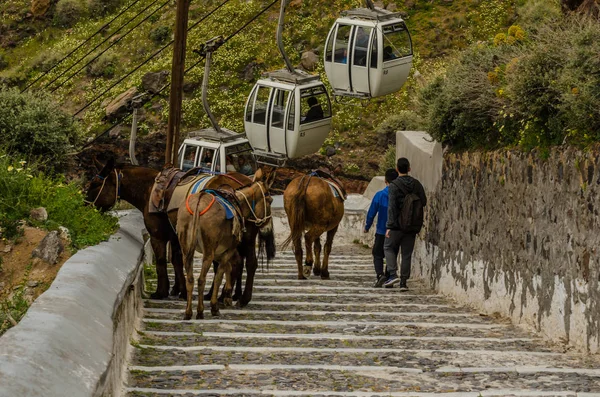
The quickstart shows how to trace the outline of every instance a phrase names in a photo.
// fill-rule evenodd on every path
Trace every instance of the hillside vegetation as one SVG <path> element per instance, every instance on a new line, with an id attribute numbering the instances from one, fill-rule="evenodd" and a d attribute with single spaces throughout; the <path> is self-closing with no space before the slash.
<path id="1" fill-rule="evenodd" d="M 74 113 L 171 39 L 175 7 L 171 1 L 124 38 L 123 34 L 140 21 L 140 17 L 114 35 L 116 28 L 145 8 L 151 6 L 144 16 L 163 5 L 162 1 L 141 0 L 115 20 L 112 25 L 33 86 L 31 90 L 56 90 L 51 94 L 66 112 Z M 122 1 L 101 12 L 92 12 L 94 0 L 62 0 L 50 3 L 45 13 L 36 17 L 31 15 L 31 1 L 11 0 L 0 6 L 3 23 L 2 30 L 10 39 L 9 43 L 3 42 L 0 57 L 6 61 L 0 77 L 6 84 L 22 87 L 33 81 L 94 32 L 117 15 L 129 2 Z M 402 12 L 412 32 L 415 50 L 415 68 L 420 80 L 429 75 L 439 60 L 477 41 L 491 39 L 496 32 L 507 27 L 514 16 L 514 2 L 506 0 L 487 0 L 423 1 L 386 1 L 381 5 Z M 246 98 L 256 80 L 263 72 L 284 66 L 275 45 L 275 33 L 278 8 L 277 4 L 263 16 L 219 50 L 215 57 L 210 84 L 209 99 L 213 110 L 224 127 L 239 131 L 243 129 L 243 109 Z M 418 83 L 412 77 L 401 92 L 370 102 L 364 107 L 334 104 L 333 130 L 326 144 L 337 147 L 339 158 L 343 159 L 345 174 L 368 177 L 377 171 L 382 151 L 393 139 L 377 137 L 376 127 L 393 114 L 405 114 L 411 120 L 420 120 L 410 112 Z M 360 0 L 293 0 L 289 6 L 286 20 L 285 45 L 294 64 L 300 64 L 301 53 L 312 50 L 320 55 L 328 30 L 341 11 L 364 5 Z M 206 40 L 218 34 L 229 35 L 269 3 L 265 1 L 231 2 L 189 32 L 188 44 L 188 67 L 199 59 L 193 51 Z M 142 76 L 149 71 L 170 70 L 171 51 L 169 47 L 79 115 L 86 136 L 96 135 L 107 126 L 104 108 L 109 100 L 133 86 L 140 86 Z M 186 94 L 183 119 L 185 130 L 209 125 L 201 104 L 199 88 L 203 73 L 202 64 L 186 74 Z M 142 135 L 164 131 L 167 118 L 166 95 L 149 102 L 139 127 Z M 82 62 L 51 84 L 62 73 L 73 65 L 73 61 L 107 38 L 107 43 L 85 58 L 90 59 L 109 43 L 118 41 L 114 46 L 58 89 L 57 85 L 82 66 Z M 216 1 L 192 1 L 190 25 L 199 20 L 220 3 Z M 325 80 L 322 66 L 318 64 L 317 70 Z"/>
<path id="2" fill-rule="evenodd" d="M 393 158 L 392 146 L 385 156 L 381 155 L 393 142 L 396 129 L 427 129 L 436 139 L 460 147 L 481 147 L 516 146 L 527 148 L 568 142 L 584 145 L 598 139 L 598 29 L 597 21 L 564 16 L 559 0 L 397 0 L 378 2 L 379 6 L 401 12 L 411 30 L 415 52 L 413 73 L 402 91 L 364 104 L 334 104 L 333 130 L 324 145 L 334 147 L 337 153 L 332 159 L 345 175 L 368 179 Z M 170 71 L 171 50 L 169 46 L 103 96 L 98 95 L 172 40 L 175 1 L 149 0 L 130 1 L 118 0 L 9 0 L 0 5 L 1 23 L 0 78 L 5 84 L 22 88 L 43 76 L 29 91 L 48 91 L 65 112 L 74 114 L 91 100 L 96 101 L 78 115 L 83 137 L 95 136 L 109 125 L 105 112 L 108 102 L 131 87 L 141 87 L 142 76 L 148 72 Z M 209 91 L 211 107 L 223 126 L 238 131 L 243 131 L 243 107 L 248 94 L 261 73 L 283 67 L 274 39 L 278 12 L 278 3 L 215 53 Z M 341 11 L 364 5 L 361 0 L 293 0 L 288 8 L 284 42 L 293 63 L 299 64 L 303 52 L 312 51 L 320 56 L 328 30 Z M 264 1 L 231 1 L 189 32 L 187 67 L 199 62 L 199 56 L 192 51 L 217 34 L 230 35 L 270 2 Z M 201 104 L 202 61 L 186 75 L 183 121 L 185 131 L 209 125 Z M 164 132 L 168 114 L 167 92 L 145 105 L 138 131 L 143 135 Z M 222 2 L 208 0 L 191 2 L 190 26 L 199 21 Z M 114 18 L 114 22 L 56 68 L 44 75 L 57 61 Z M 117 31 L 118 27 L 142 11 L 142 15 Z M 320 62 L 315 69 L 327 81 Z M 572 9 L 583 7 L 576 1 L 570 1 Z M 592 11 L 594 2 L 586 0 L 585 6 Z M 114 46 L 99 55 L 112 42 Z"/>

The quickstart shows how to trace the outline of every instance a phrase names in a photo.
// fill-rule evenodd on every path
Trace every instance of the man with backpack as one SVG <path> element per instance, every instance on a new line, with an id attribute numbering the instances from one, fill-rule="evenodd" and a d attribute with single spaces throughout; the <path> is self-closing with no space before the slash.
<path id="1" fill-rule="evenodd" d="M 427 203 L 425 192 L 421 183 L 407 174 L 411 171 L 409 160 L 401 157 L 397 162 L 397 170 L 400 176 L 389 185 L 388 215 L 386 235 L 384 250 L 389 277 L 383 286 L 389 289 L 400 282 L 400 291 L 408 291 L 407 281 L 410 277 L 412 255 L 416 238 L 423 225 L 423 210 Z M 397 274 L 398 269 L 397 262 L 398 255 L 401 250 L 402 256 L 400 278 Z"/>

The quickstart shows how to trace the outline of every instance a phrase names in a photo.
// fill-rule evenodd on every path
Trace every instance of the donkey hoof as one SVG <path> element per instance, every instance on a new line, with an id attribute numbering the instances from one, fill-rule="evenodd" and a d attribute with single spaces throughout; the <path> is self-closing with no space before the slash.
<path id="1" fill-rule="evenodd" d="M 237 293 L 233 295 L 232 298 L 233 301 L 239 301 L 239 300 L 241 296 L 241 294 L 237 294 Z"/>
<path id="2" fill-rule="evenodd" d="M 313 274 L 316 276 L 320 276 L 321 274 L 321 269 L 319 268 L 315 268 L 317 267 L 313 268 Z"/>
<path id="3" fill-rule="evenodd" d="M 196 316 L 196 318 L 197 320 L 204 319 L 204 315 L 203 312 L 198 312 Z M 190 316 L 191 318 L 191 315 Z"/>
<path id="4" fill-rule="evenodd" d="M 212 316 L 218 316 L 220 315 L 220 311 L 218 307 L 218 306 L 216 307 L 211 307 L 211 312 Z"/>
<path id="5" fill-rule="evenodd" d="M 173 287 L 170 293 L 170 296 L 176 296 L 180 294 L 180 291 L 178 287 Z"/>
<path id="6" fill-rule="evenodd" d="M 168 297 L 168 293 L 161 293 L 157 291 L 156 292 L 151 294 L 151 299 L 161 300 L 163 299 L 167 299 Z"/>
<path id="7" fill-rule="evenodd" d="M 312 267 L 310 266 L 305 265 L 303 268 L 303 276 L 306 278 L 310 277 Z"/>
<path id="8" fill-rule="evenodd" d="M 321 272 L 321 279 L 324 280 L 328 280 L 330 279 L 329 272 Z"/>
<path id="9" fill-rule="evenodd" d="M 308 279 L 302 274 L 299 274 L 301 275 L 298 275 L 298 279 L 300 280 L 304 280 Z"/>
<path id="10" fill-rule="evenodd" d="M 226 298 L 225 300 L 224 298 L 224 303 L 226 307 L 229 307 L 233 306 L 233 302 L 232 298 Z"/>
<path id="11" fill-rule="evenodd" d="M 189 313 L 186 312 L 184 315 L 184 320 L 190 320 L 192 318 L 192 314 L 191 312 Z"/>

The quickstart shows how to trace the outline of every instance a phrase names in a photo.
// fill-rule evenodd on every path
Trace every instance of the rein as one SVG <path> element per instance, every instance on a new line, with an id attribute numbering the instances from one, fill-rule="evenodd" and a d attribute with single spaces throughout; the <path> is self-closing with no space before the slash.
<path id="1" fill-rule="evenodd" d="M 247 196 L 240 190 L 238 190 L 237 193 L 240 193 L 248 205 L 251 213 L 254 217 L 254 219 L 249 219 L 247 220 L 255 224 L 259 227 L 268 221 L 272 216 L 265 213 L 265 218 L 259 219 L 254 210 L 254 199 L 251 206 Z M 263 197 L 263 200 L 265 211 L 267 207 L 266 198 L 265 193 L 260 183 L 257 183 Z"/>
<path id="2" fill-rule="evenodd" d="M 120 198 L 121 184 L 120 182 L 123 175 L 121 171 L 113 170 L 115 174 L 116 179 L 115 198 L 115 204 Z M 93 205 L 96 203 L 102 193 L 108 177 L 103 177 L 99 175 L 95 175 L 93 179 L 97 178 L 103 181 L 99 191 L 96 197 L 93 201 L 84 200 L 85 203 Z"/>

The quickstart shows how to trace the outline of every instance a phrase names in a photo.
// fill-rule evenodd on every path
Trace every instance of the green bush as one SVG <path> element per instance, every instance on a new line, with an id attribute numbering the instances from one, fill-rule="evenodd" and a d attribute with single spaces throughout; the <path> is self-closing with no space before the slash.
<path id="1" fill-rule="evenodd" d="M 113 54 L 103 54 L 88 66 L 86 71 L 88 76 L 93 77 L 101 77 L 112 78 L 115 74 L 118 62 L 117 57 Z"/>
<path id="2" fill-rule="evenodd" d="M 63 55 L 52 51 L 43 51 L 38 55 L 34 58 L 31 64 L 31 69 L 35 71 L 44 72 L 48 71 L 56 64 L 62 59 Z"/>
<path id="3" fill-rule="evenodd" d="M 53 230 L 63 226 L 69 229 L 73 248 L 77 249 L 96 244 L 107 239 L 117 227 L 117 219 L 109 215 L 102 214 L 92 207 L 84 204 L 84 197 L 79 186 L 75 183 L 66 183 L 60 178 L 49 177 L 34 166 L 29 167 L 25 161 L 13 161 L 14 155 L 2 154 L 0 158 L 0 186 L 2 186 L 2 195 L 0 195 L 0 227 L 3 238 L 11 239 L 19 235 L 19 230 L 17 226 L 22 219 L 27 219 L 30 209 L 38 207 L 45 207 L 48 213 L 48 220 L 42 225 L 48 229 Z"/>
<path id="4" fill-rule="evenodd" d="M 124 2 L 121 0 L 88 0 L 87 3 L 88 8 L 91 15 L 98 16 L 104 15 L 117 9 Z"/>
<path id="5" fill-rule="evenodd" d="M 9 65 L 8 60 L 5 55 L 5 54 L 0 52 L 0 71 L 8 67 Z"/>
<path id="6" fill-rule="evenodd" d="M 59 26 L 64 27 L 70 27 L 72 26 L 88 14 L 87 4 L 82 0 L 59 0 L 56 6 L 54 17 L 54 23 Z"/>
<path id="7" fill-rule="evenodd" d="M 421 90 L 419 97 L 430 134 L 439 141 L 465 147 L 480 147 L 519 146 L 525 149 L 541 146 L 560 144 L 565 141 L 584 146 L 600 139 L 600 60 L 597 55 L 600 51 L 600 25 L 595 21 L 570 18 L 558 23 L 553 20 L 539 27 L 535 32 L 525 32 L 518 27 L 512 27 L 506 33 L 496 36 L 492 42 L 472 46 L 458 56 L 454 63 L 448 67 L 444 76 L 437 77 Z"/>
<path id="8" fill-rule="evenodd" d="M 150 39 L 154 42 L 158 44 L 164 44 L 170 40 L 171 39 L 172 31 L 170 27 L 164 26 L 159 26 L 151 31 L 149 35 Z"/>
<path id="9" fill-rule="evenodd" d="M 17 89 L 0 89 L 0 143 L 11 152 L 29 160 L 38 159 L 43 162 L 52 170 L 60 171 L 68 161 L 68 154 L 72 147 L 79 142 L 80 135 L 78 126 L 71 116 L 62 111 L 50 98 L 44 95 L 28 93 L 21 94 Z"/>
<path id="10" fill-rule="evenodd" d="M 414 111 L 406 110 L 402 110 L 397 113 L 390 116 L 383 121 L 375 130 L 379 146 L 386 146 L 395 143 L 395 135 L 397 131 L 419 131 L 423 130 L 425 126 L 425 122 L 421 116 Z"/>
<path id="11" fill-rule="evenodd" d="M 395 145 L 390 145 L 385 152 L 379 164 L 379 175 L 385 175 L 385 173 L 389 168 L 395 169 L 397 160 L 396 157 L 396 149 Z"/>

